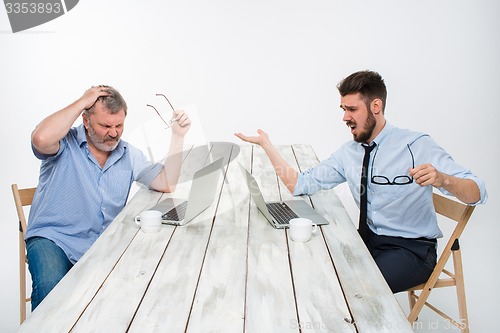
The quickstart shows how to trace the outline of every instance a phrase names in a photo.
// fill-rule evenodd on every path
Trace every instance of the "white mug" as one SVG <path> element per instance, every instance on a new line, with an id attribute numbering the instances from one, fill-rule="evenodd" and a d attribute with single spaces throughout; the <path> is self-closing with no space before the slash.
<path id="1" fill-rule="evenodd" d="M 289 224 L 290 236 L 293 241 L 298 242 L 305 242 L 309 241 L 312 236 L 317 230 L 317 225 L 313 223 L 310 219 L 304 218 L 295 218 L 290 220 Z"/>
<path id="2" fill-rule="evenodd" d="M 141 230 L 146 233 L 150 233 L 159 232 L 162 221 L 162 214 L 160 211 L 152 210 L 147 210 L 140 213 L 140 215 L 135 217 L 135 221 L 138 226 L 140 226 Z"/>

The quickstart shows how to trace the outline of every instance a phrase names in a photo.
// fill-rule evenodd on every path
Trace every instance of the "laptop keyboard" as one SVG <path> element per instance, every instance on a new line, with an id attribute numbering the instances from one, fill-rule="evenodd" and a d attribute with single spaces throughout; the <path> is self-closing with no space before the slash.
<path id="1" fill-rule="evenodd" d="M 266 205 L 270 213 L 278 223 L 283 225 L 287 225 L 291 219 L 299 217 L 284 203 L 276 202 L 272 203 L 266 203 Z"/>
<path id="2" fill-rule="evenodd" d="M 175 221 L 180 221 L 184 219 L 188 202 L 186 201 L 183 202 L 162 215 L 162 219 L 164 220 Z"/>

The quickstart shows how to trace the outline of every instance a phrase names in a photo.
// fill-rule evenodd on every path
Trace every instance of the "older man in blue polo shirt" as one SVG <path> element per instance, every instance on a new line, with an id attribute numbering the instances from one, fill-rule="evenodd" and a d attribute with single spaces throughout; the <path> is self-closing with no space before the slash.
<path id="1" fill-rule="evenodd" d="M 117 90 L 109 86 L 100 85 L 87 90 L 77 101 L 47 117 L 36 127 L 32 134 L 32 148 L 35 155 L 41 162 L 39 182 L 30 211 L 26 242 L 29 267 L 32 278 L 32 310 L 34 310 L 50 291 L 90 247 L 112 221 L 125 205 L 132 183 L 136 181 L 154 190 L 165 192 L 170 192 L 174 190 L 179 177 L 184 137 L 190 127 L 190 118 L 182 111 L 174 111 L 171 144 L 166 165 L 151 163 L 140 150 L 121 139 L 127 110 L 126 102 Z M 83 122 L 80 126 L 72 127 L 74 123 L 81 114 Z"/>

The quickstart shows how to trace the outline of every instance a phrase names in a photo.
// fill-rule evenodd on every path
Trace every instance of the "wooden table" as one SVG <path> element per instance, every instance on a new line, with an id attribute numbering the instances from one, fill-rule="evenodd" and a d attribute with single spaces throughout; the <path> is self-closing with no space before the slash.
<path id="1" fill-rule="evenodd" d="M 132 222 L 135 215 L 169 195 L 141 188 L 114 221 L 82 258 L 20 327 L 19 332 L 263 332 L 412 332 L 411 326 L 369 254 L 337 195 L 332 191 L 323 191 L 311 197 L 298 197 L 294 199 L 307 201 L 330 221 L 330 225 L 322 226 L 308 243 L 296 243 L 290 240 L 287 230 L 273 229 L 251 200 L 237 160 L 255 175 L 266 200 L 293 199 L 276 175 L 269 161 L 260 147 L 248 145 L 213 144 L 210 153 L 202 149 L 193 149 L 185 155 L 182 174 L 188 179 L 194 170 L 209 162 L 208 154 L 215 158 L 222 156 L 233 161 L 225 165 L 219 186 L 219 194 L 213 205 L 184 227 L 162 226 L 159 233 L 145 234 Z M 285 158 L 302 170 L 319 163 L 313 149 L 307 145 L 278 146 Z M 190 182 L 181 182 L 173 197 L 187 197 Z"/>

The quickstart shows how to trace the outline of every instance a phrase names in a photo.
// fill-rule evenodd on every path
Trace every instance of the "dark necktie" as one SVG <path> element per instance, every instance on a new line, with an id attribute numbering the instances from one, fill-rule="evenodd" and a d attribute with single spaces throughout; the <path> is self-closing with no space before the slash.
<path id="1" fill-rule="evenodd" d="M 371 151 L 375 148 L 376 144 L 369 146 L 361 145 L 365 150 L 365 154 L 363 160 L 361 175 L 360 190 L 360 211 L 358 231 L 365 244 L 367 244 L 368 238 L 367 212 L 367 185 L 368 181 L 367 172 L 370 156 Z"/>

